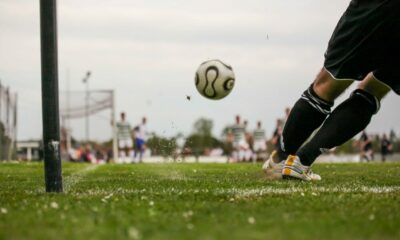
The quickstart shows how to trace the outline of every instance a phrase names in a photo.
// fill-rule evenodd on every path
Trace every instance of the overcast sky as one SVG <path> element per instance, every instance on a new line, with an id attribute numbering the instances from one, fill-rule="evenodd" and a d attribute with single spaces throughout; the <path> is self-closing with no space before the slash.
<path id="1" fill-rule="evenodd" d="M 125 111 L 131 124 L 137 124 L 144 115 L 148 117 L 150 130 L 170 136 L 178 132 L 189 133 L 195 120 L 201 117 L 212 118 L 215 124 L 214 133 L 219 135 L 224 126 L 233 122 L 234 115 L 239 114 L 249 121 L 251 128 L 255 127 L 255 122 L 261 119 L 269 135 L 273 130 L 276 118 L 282 116 L 285 107 L 293 104 L 312 81 L 322 65 L 327 43 L 336 23 L 350 0 L 323 1 L 319 0 L 158 0 L 116 0 L 112 1 L 90 0 L 58 1 L 59 45 L 59 82 L 61 90 L 66 89 L 68 74 L 70 90 L 84 90 L 82 79 L 87 71 L 91 70 L 90 89 L 115 89 L 117 112 Z M 39 13 L 39 1 L 25 0 L 0 0 L 0 81 L 19 94 L 19 139 L 39 138 L 42 132 L 41 121 Z M 236 76 L 236 84 L 231 94 L 225 99 L 218 101 L 207 100 L 197 93 L 194 84 L 194 74 L 198 65 L 206 59 L 220 59 L 233 66 Z M 399 98 L 393 93 L 384 100 L 380 114 L 374 118 L 369 128 L 371 132 L 389 131 L 392 127 L 399 133 L 400 114 L 398 110 Z M 91 137 L 102 140 L 111 136 L 108 121 L 109 111 L 91 118 Z M 72 124 L 74 137 L 84 138 L 84 122 L 74 120 Z M 186 101 L 186 95 L 192 95 L 192 101 Z"/>

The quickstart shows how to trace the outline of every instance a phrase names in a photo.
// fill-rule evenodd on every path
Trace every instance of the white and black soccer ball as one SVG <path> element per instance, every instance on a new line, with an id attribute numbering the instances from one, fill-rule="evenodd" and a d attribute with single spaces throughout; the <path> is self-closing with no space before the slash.
<path id="1" fill-rule="evenodd" d="M 234 86 L 235 82 L 235 76 L 233 70 L 231 66 L 219 60 L 209 60 L 202 63 L 198 68 L 196 72 L 195 81 L 196 87 L 200 94 L 209 99 L 218 100 L 223 98 L 227 96 L 232 90 Z"/>

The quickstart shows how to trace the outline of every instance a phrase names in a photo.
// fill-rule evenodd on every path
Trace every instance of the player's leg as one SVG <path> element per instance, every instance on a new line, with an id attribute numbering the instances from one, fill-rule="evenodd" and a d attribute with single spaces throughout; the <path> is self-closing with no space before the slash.
<path id="1" fill-rule="evenodd" d="M 231 157 L 232 157 L 231 161 L 232 163 L 240 161 L 239 160 L 239 143 L 237 142 L 233 142 L 232 147 L 233 145 L 233 149 L 231 153 Z"/>
<path id="2" fill-rule="evenodd" d="M 387 161 L 386 160 L 387 151 L 383 150 L 381 152 L 381 161 L 383 162 Z"/>
<path id="3" fill-rule="evenodd" d="M 123 163 L 125 158 L 125 141 L 123 139 L 119 139 L 118 142 L 118 157 L 116 159 L 117 163 Z"/>
<path id="4" fill-rule="evenodd" d="M 244 139 L 241 143 L 242 155 L 242 161 L 245 162 L 251 161 L 250 160 L 252 154 L 252 151 L 251 151 L 249 143 L 245 140 Z"/>
<path id="5" fill-rule="evenodd" d="M 371 154 L 370 156 L 372 157 L 370 158 L 372 162 L 373 161 L 375 160 L 375 151 L 374 153 L 373 149 L 370 150 Z"/>
<path id="6" fill-rule="evenodd" d="M 134 138 L 133 143 L 133 162 L 136 163 L 138 162 L 137 159 L 139 151 L 138 147 L 138 143 L 137 138 Z"/>
<path id="7" fill-rule="evenodd" d="M 334 101 L 347 87 L 351 85 L 353 81 L 347 80 L 336 80 L 324 69 L 322 69 L 314 82 L 302 95 L 300 99 L 296 102 L 287 119 L 282 133 L 280 146 L 277 152 L 273 152 L 263 166 L 263 169 L 269 179 L 278 179 L 282 177 L 281 173 L 284 166 L 284 160 L 286 160 L 289 155 L 294 155 L 300 147 L 323 122 L 329 113 Z"/>
<path id="8" fill-rule="evenodd" d="M 128 163 L 132 163 L 134 162 L 133 159 L 133 155 L 134 153 L 133 148 L 133 144 L 132 139 L 127 139 L 126 146 L 127 144 L 127 161 Z"/>
<path id="9" fill-rule="evenodd" d="M 129 155 L 129 148 L 126 143 L 126 140 L 125 143 L 124 154 L 125 156 L 123 160 L 124 163 L 129 163 L 130 156 Z"/>
<path id="10" fill-rule="evenodd" d="M 252 158 L 253 162 L 256 162 L 261 156 L 262 152 L 262 148 L 261 141 L 257 140 L 259 141 L 255 141 L 253 145 L 253 153 Z"/>
<path id="11" fill-rule="evenodd" d="M 365 153 L 363 149 L 362 149 L 360 153 L 360 161 L 361 163 L 364 162 L 365 157 Z"/>
<path id="12" fill-rule="evenodd" d="M 139 139 L 140 144 L 139 145 L 139 163 L 141 163 L 143 159 L 143 156 L 145 148 L 144 140 L 143 139 Z"/>
<path id="13" fill-rule="evenodd" d="M 248 162 L 252 161 L 253 157 L 253 152 L 251 148 L 248 148 L 246 151 L 246 161 Z"/>
<path id="14" fill-rule="evenodd" d="M 123 148 L 122 163 L 127 163 L 131 162 L 128 160 L 130 159 L 129 152 L 130 145 L 129 144 L 129 140 L 127 139 L 125 139 L 121 142 L 123 142 Z"/>
<path id="15" fill-rule="evenodd" d="M 367 127 L 373 115 L 376 114 L 380 106 L 380 100 L 390 91 L 389 87 L 375 78 L 373 74 L 369 74 L 359 85 L 358 89 L 353 92 L 349 98 L 338 106 L 326 120 L 320 129 L 311 140 L 304 145 L 297 153 L 297 160 L 300 159 L 301 165 L 309 167 L 322 152 L 337 146 L 341 145 L 353 137 Z"/>
<path id="16" fill-rule="evenodd" d="M 287 157 L 296 153 L 299 148 L 322 123 L 330 113 L 332 107 L 335 99 L 342 94 L 347 87 L 353 82 L 349 80 L 336 80 L 324 69 L 322 69 L 313 84 L 304 92 L 299 100 L 295 103 L 285 124 L 281 138 L 281 142 L 275 162 L 286 160 Z"/>

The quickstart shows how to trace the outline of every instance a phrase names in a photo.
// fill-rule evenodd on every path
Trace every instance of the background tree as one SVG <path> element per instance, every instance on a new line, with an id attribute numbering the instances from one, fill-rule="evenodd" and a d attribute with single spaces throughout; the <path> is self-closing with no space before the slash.
<path id="1" fill-rule="evenodd" d="M 193 133 L 189 135 L 186 140 L 185 147 L 190 148 L 193 154 L 197 157 L 200 155 L 204 154 L 211 150 L 211 149 L 221 147 L 222 143 L 216 138 L 212 135 L 213 123 L 212 119 L 200 118 L 194 123 L 193 128 Z"/>
<path id="2" fill-rule="evenodd" d="M 169 138 L 158 136 L 154 133 L 153 133 L 151 137 L 147 140 L 146 145 L 151 151 L 153 155 L 157 155 L 165 157 L 168 157 L 173 156 L 177 147 L 175 138 Z"/>

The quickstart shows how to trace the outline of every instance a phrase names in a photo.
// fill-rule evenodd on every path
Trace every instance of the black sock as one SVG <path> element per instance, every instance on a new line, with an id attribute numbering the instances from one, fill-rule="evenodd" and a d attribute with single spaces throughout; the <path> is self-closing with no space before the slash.
<path id="1" fill-rule="evenodd" d="M 294 155 L 300 147 L 309 137 L 313 132 L 316 129 L 321 125 L 329 113 L 333 103 L 328 102 L 323 100 L 317 96 L 313 89 L 313 85 L 311 85 L 302 95 L 300 99 L 295 103 L 285 124 L 282 135 L 280 147 L 278 150 L 278 155 L 280 160 L 285 160 L 290 155 Z"/>
<path id="2" fill-rule="evenodd" d="M 310 166 L 321 153 L 332 148 L 340 145 L 344 143 L 366 128 L 370 121 L 372 116 L 379 110 L 379 102 L 376 97 L 362 90 L 359 89 L 354 91 L 350 97 L 336 108 L 324 123 L 320 129 L 313 138 L 300 149 L 297 153 L 303 165 Z"/>

